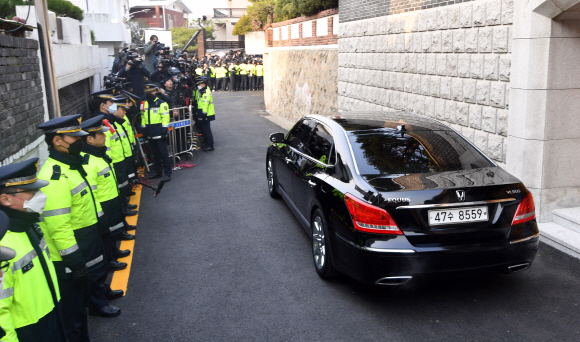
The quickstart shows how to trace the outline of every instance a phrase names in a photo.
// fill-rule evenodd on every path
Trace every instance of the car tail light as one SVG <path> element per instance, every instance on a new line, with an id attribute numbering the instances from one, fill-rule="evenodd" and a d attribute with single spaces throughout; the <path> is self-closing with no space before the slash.
<path id="1" fill-rule="evenodd" d="M 535 207 L 532 195 L 531 193 L 527 193 L 529 194 L 522 200 L 518 206 L 516 213 L 513 220 L 512 225 L 520 224 L 531 220 L 535 218 Z"/>
<path id="2" fill-rule="evenodd" d="M 353 220 L 355 229 L 360 231 L 373 233 L 386 234 L 403 234 L 393 219 L 386 210 L 380 208 L 369 204 L 362 201 L 349 194 L 345 194 L 345 201 Z"/>

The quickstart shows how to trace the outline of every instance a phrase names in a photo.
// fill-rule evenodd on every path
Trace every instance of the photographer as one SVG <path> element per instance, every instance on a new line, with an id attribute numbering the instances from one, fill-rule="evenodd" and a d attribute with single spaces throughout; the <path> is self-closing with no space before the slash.
<path id="1" fill-rule="evenodd" d="M 148 69 L 144 66 L 142 61 L 137 54 L 132 54 L 127 56 L 128 61 L 125 67 L 123 67 L 119 73 L 119 77 L 126 77 L 129 79 L 133 94 L 143 98 L 145 96 L 144 89 L 144 77 L 150 77 L 150 73 Z"/>
<path id="2" fill-rule="evenodd" d="M 158 38 L 156 35 L 152 35 L 149 42 L 145 45 L 144 51 L 145 59 L 145 63 L 146 67 L 150 70 L 154 70 L 154 66 L 158 56 L 154 56 L 157 49 L 158 43 Z"/>
<path id="3" fill-rule="evenodd" d="M 158 69 L 154 72 L 151 74 L 150 81 L 156 83 L 160 83 L 171 76 L 168 70 L 169 67 L 171 63 L 168 59 L 162 58 L 161 57 L 158 61 Z"/>

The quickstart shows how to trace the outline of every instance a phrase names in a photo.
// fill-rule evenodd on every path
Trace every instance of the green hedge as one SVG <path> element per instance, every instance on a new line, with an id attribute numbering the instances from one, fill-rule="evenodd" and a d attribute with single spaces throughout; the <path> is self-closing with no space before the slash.
<path id="1" fill-rule="evenodd" d="M 63 17 L 69 17 L 77 20 L 82 21 L 83 17 L 83 13 L 82 9 L 65 0 L 48 0 L 48 10 L 55 12 L 56 16 Z M 0 0 L 0 18 L 11 19 L 16 15 L 15 6 L 28 6 L 29 3 L 22 0 Z"/>

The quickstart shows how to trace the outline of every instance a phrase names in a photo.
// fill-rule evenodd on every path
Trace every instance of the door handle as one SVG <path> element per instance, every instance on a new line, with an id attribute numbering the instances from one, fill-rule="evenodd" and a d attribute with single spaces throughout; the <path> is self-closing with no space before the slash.
<path id="1" fill-rule="evenodd" d="M 308 184 L 312 187 L 315 187 L 317 184 L 314 182 L 310 180 L 308 180 Z"/>

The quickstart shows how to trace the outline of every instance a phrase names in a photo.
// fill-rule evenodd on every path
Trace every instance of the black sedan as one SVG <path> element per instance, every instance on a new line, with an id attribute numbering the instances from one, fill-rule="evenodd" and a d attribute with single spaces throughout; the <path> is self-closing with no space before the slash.
<path id="1" fill-rule="evenodd" d="M 428 117 L 397 112 L 377 114 L 342 114 L 332 117 L 311 115 L 299 120 L 286 136 L 282 133 L 271 134 L 266 163 L 269 192 L 272 197 L 282 197 L 312 239 L 313 260 L 317 273 L 323 278 L 332 278 L 338 271 L 366 284 L 397 285 L 421 275 L 479 273 L 484 271 L 514 273 L 530 268 L 539 245 L 539 234 L 532 195 L 521 182 L 496 164 L 451 127 Z"/>

